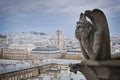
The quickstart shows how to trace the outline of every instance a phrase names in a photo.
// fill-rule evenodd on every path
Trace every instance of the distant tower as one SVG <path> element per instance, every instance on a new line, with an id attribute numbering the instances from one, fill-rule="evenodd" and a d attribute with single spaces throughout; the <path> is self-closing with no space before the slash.
<path id="1" fill-rule="evenodd" d="M 57 30 L 56 33 L 57 38 L 56 42 L 57 48 L 59 48 L 62 52 L 62 32 L 59 30 Z"/>

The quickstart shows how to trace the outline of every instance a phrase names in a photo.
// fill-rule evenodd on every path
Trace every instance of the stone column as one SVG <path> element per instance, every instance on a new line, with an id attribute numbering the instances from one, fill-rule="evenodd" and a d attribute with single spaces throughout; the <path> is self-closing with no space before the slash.
<path id="1" fill-rule="evenodd" d="M 39 66 L 38 68 L 38 75 L 42 74 L 41 73 L 41 70 Z"/>
<path id="2" fill-rule="evenodd" d="M 5 76 L 2 76 L 2 80 L 5 80 Z"/>
<path id="3" fill-rule="evenodd" d="M 27 71 L 26 69 L 25 72 L 26 78 L 28 78 Z"/>
<path id="4" fill-rule="evenodd" d="M 25 79 L 27 78 L 26 71 L 27 70 L 24 71 Z"/>
<path id="5" fill-rule="evenodd" d="M 30 77 L 29 73 L 29 69 L 28 68 L 27 73 L 28 79 Z"/>
<path id="6" fill-rule="evenodd" d="M 16 77 L 16 80 L 19 80 L 18 73 L 18 72 L 15 73 Z"/>
<path id="7" fill-rule="evenodd" d="M 20 71 L 21 79 L 23 79 L 23 73 L 24 72 Z"/>
<path id="8" fill-rule="evenodd" d="M 3 80 L 5 79 L 1 76 L 0 79 Z"/>
<path id="9" fill-rule="evenodd" d="M 34 69 L 32 67 L 32 71 L 31 74 L 32 72 L 32 77 L 34 77 Z"/>
<path id="10" fill-rule="evenodd" d="M 4 80 L 7 80 L 7 75 L 4 75 Z"/>
<path id="11" fill-rule="evenodd" d="M 10 73 L 10 80 L 12 80 L 12 73 Z"/>
<path id="12" fill-rule="evenodd" d="M 18 80 L 18 76 L 16 71 L 15 74 L 15 80 Z"/>
<path id="13" fill-rule="evenodd" d="M 7 78 L 8 76 L 8 80 L 10 80 L 10 74 L 8 74 Z"/>
<path id="14" fill-rule="evenodd" d="M 40 69 L 36 68 L 36 76 L 40 75 L 38 73 L 38 70 Z"/>
<path id="15" fill-rule="evenodd" d="M 30 68 L 30 77 L 32 77 L 32 72 Z"/>
<path id="16" fill-rule="evenodd" d="M 34 76 L 38 75 L 35 73 L 37 72 L 35 67 L 34 69 Z"/>
<path id="17" fill-rule="evenodd" d="M 21 80 L 21 72 L 18 72 L 18 79 Z"/>
<path id="18" fill-rule="evenodd" d="M 27 73 L 28 79 L 30 76 L 30 72 L 28 68 Z"/>
<path id="19" fill-rule="evenodd" d="M 33 67 L 32 72 L 34 78 L 35 75 L 35 71 Z"/>
<path id="20" fill-rule="evenodd" d="M 28 72 L 30 78 L 31 76 L 31 70 L 29 68 L 29 74 Z"/>
<path id="21" fill-rule="evenodd" d="M 25 73 L 26 72 L 22 71 L 23 75 L 23 79 L 25 79 Z"/>
<path id="22" fill-rule="evenodd" d="M 17 79 L 16 73 L 13 73 L 14 77 L 14 80 L 18 80 Z"/>

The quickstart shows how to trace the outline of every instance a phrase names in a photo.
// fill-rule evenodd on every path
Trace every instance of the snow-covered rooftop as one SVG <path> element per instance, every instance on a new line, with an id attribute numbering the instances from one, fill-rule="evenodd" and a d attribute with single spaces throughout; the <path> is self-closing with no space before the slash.
<path id="1" fill-rule="evenodd" d="M 0 69 L 0 74 L 13 71 L 20 70 L 24 69 L 29 68 L 40 66 L 46 65 L 49 64 L 59 64 L 68 65 L 72 63 L 79 63 L 82 61 L 80 60 L 73 60 L 59 59 L 46 59 L 41 61 L 37 61 L 37 64 L 35 65 L 34 66 L 31 62 L 27 61 L 11 60 L 4 60 L 0 59 L 0 66 L 1 64 Z M 2 65 L 7 65 L 3 67 Z"/>
<path id="2" fill-rule="evenodd" d="M 0 64 L 17 64 L 15 63 L 20 62 L 20 60 L 10 60 L 0 59 Z"/>
<path id="3" fill-rule="evenodd" d="M 34 67 L 33 65 L 28 62 L 24 61 L 14 60 L 4 60 L 0 59 L 0 74 L 13 71 L 24 69 Z M 2 67 L 2 65 L 3 65 L 3 66 Z"/>

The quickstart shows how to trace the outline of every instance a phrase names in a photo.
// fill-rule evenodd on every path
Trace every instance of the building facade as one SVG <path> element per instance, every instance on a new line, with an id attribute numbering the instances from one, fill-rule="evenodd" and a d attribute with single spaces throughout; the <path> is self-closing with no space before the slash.
<path id="1" fill-rule="evenodd" d="M 28 51 L 25 49 L 3 49 L 2 59 L 14 59 L 12 60 L 16 59 L 21 60 L 26 59 L 29 55 Z"/>
<path id="2" fill-rule="evenodd" d="M 67 50 L 64 54 L 63 58 L 66 59 L 79 60 L 83 60 L 84 58 L 81 50 L 79 49 L 71 49 Z"/>

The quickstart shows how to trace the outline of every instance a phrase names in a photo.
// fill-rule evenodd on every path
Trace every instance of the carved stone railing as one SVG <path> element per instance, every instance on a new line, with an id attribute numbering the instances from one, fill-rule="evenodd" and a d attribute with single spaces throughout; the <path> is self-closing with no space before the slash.
<path id="1" fill-rule="evenodd" d="M 71 64 L 69 65 L 70 67 L 70 71 L 76 73 L 78 72 L 76 71 L 78 71 L 82 72 L 84 76 L 85 76 L 87 80 L 120 80 L 120 61 L 91 61 L 87 60 L 89 61 L 83 61 L 80 63 L 75 64 Z"/>

